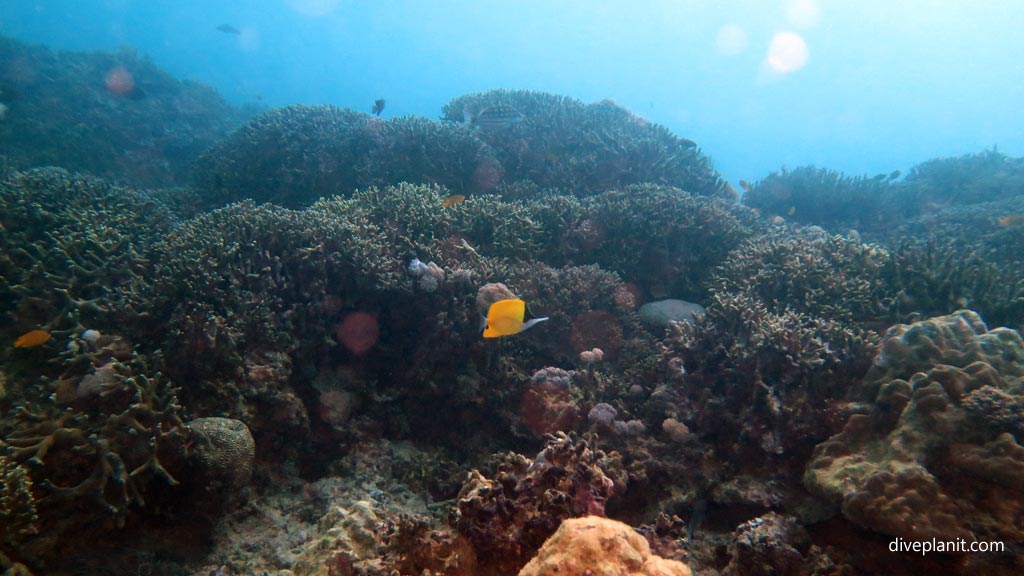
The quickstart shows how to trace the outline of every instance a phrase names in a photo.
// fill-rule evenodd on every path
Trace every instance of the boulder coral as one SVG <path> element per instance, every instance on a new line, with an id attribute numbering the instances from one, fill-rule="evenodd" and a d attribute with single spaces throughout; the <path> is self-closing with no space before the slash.
<path id="1" fill-rule="evenodd" d="M 548 539 L 529 563 L 519 572 L 519 576 L 547 576 L 555 574 L 562 576 L 689 576 L 692 571 L 682 562 L 662 558 L 651 553 L 648 541 L 628 525 L 621 522 L 601 517 L 588 516 L 564 520 L 554 534 Z"/>
<path id="2" fill-rule="evenodd" d="M 1020 523 L 1008 519 L 1024 513 L 1024 468 L 1020 463 L 1024 451 L 1015 435 L 1021 427 L 1019 406 L 1024 395 L 1024 342 L 1016 331 L 1004 328 L 988 330 L 978 314 L 965 310 L 949 315 L 891 328 L 885 336 L 870 372 L 852 395 L 860 400 L 843 430 L 816 448 L 803 478 L 808 489 L 838 504 L 844 516 L 863 527 L 891 536 L 910 539 L 973 540 L 987 539 L 1022 542 L 1024 534 Z"/>

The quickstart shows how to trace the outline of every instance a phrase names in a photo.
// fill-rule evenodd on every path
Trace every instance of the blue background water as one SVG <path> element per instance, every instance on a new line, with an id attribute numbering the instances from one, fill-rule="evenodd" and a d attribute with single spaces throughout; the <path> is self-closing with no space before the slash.
<path id="1" fill-rule="evenodd" d="M 500 87 L 544 90 L 591 102 L 608 98 L 699 143 L 727 178 L 754 180 L 781 166 L 818 165 L 854 174 L 887 172 L 936 157 L 962 154 L 996 146 L 1010 155 L 1024 155 L 1024 124 L 1019 107 L 1024 98 L 1024 2 L 1014 0 L 970 1 L 812 0 L 703 1 L 693 0 L 627 1 L 487 0 L 358 1 L 352 0 L 182 0 L 175 2 L 116 0 L 0 0 L 0 33 L 62 49 L 116 49 L 129 45 L 178 76 L 205 81 L 235 103 L 258 99 L 268 107 L 296 103 L 329 103 L 368 111 L 374 98 L 387 98 L 386 116 L 414 114 L 437 118 L 444 103 L 465 93 Z M 771 71 L 765 58 L 774 33 L 792 31 L 805 39 L 809 56 L 803 68 L 786 74 Z M 725 28 L 741 31 L 745 41 L 722 42 Z M 226 22 L 243 32 L 234 36 L 215 29 Z"/>

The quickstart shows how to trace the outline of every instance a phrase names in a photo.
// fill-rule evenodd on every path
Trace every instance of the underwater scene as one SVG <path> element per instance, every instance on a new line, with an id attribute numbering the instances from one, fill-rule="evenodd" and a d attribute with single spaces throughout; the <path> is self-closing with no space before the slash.
<path id="1" fill-rule="evenodd" d="M 792 97 L 793 85 L 823 73 L 836 6 L 813 0 L 765 2 L 729 20 L 700 2 L 650 2 L 641 17 L 592 3 L 280 1 L 240 9 L 231 3 L 109 1 L 5 3 L 0 16 L 0 574 L 24 576 L 683 576 L 1024 575 L 1024 126 L 1019 110 L 1024 44 L 1019 35 L 978 41 L 917 30 L 963 56 L 963 73 L 1002 79 L 1006 87 L 943 75 L 947 96 L 919 100 L 929 119 L 915 116 L 915 84 L 935 88 L 924 64 L 877 94 L 870 65 Z M 750 87 L 725 88 L 710 59 L 673 75 L 651 71 L 667 56 L 641 38 L 670 19 L 724 62 L 748 61 Z M 1024 11 L 996 2 L 985 16 L 1020 30 Z M 353 44 L 340 65 L 322 52 L 327 30 Z M 920 26 L 971 21 L 963 6 L 921 17 Z M 564 45 L 538 46 L 531 34 L 548 25 L 565 31 Z M 892 14 L 854 22 L 883 36 Z M 940 60 L 925 44 L 892 58 Z M 672 87 L 638 92 L 641 75 Z M 631 41 L 601 32 L 619 20 Z M 987 66 L 973 49 L 1014 63 Z M 869 115 L 873 98 L 895 118 Z M 623 60 L 602 64 L 601 54 L 620 50 Z"/>

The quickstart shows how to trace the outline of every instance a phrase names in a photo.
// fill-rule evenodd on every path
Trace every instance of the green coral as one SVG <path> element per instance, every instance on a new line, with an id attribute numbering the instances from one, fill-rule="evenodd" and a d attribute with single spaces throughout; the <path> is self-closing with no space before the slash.
<path id="1" fill-rule="evenodd" d="M 359 212 L 376 225 L 386 234 L 389 247 L 399 253 L 406 253 L 418 256 L 422 259 L 435 258 L 456 261 L 474 256 L 485 256 L 508 258 L 526 258 L 540 247 L 542 230 L 539 224 L 533 220 L 531 210 L 521 202 L 501 200 L 498 196 L 489 194 L 475 195 L 461 202 L 445 207 L 442 202 L 451 192 L 439 186 L 401 184 L 384 188 L 372 188 L 357 193 L 352 197 L 351 209 Z"/>
<path id="2" fill-rule="evenodd" d="M 915 208 L 914 213 L 919 213 L 930 206 L 968 205 L 989 202 L 1024 195 L 1024 158 L 1012 158 L 994 149 L 956 157 L 932 159 L 913 167 L 905 180 L 906 188 L 896 199 L 905 206 Z"/>

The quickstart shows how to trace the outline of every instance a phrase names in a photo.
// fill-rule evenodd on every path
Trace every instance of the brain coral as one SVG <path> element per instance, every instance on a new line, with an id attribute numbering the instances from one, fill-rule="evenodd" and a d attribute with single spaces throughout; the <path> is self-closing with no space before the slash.
<path id="1" fill-rule="evenodd" d="M 967 310 L 909 325 L 898 325 L 888 330 L 870 373 L 855 394 L 866 400 L 857 407 L 842 431 L 817 447 L 804 477 L 807 488 L 838 503 L 847 518 L 869 529 L 910 539 L 996 539 L 1019 543 L 1024 537 L 1024 529 L 1016 519 L 1024 512 L 1024 467 L 1020 464 L 1024 450 L 1011 432 L 1020 431 L 1019 408 L 1024 392 L 1024 342 L 1016 331 L 1003 328 L 987 330 L 978 314 Z"/>
<path id="2" fill-rule="evenodd" d="M 691 570 L 681 562 L 667 559 L 651 554 L 649 543 L 628 525 L 621 522 L 600 517 L 590 516 L 564 520 L 558 529 L 544 544 L 533 559 L 519 572 L 519 576 L 545 576 L 555 574 L 562 576 L 690 576 Z"/>
<path id="3" fill-rule="evenodd" d="M 192 431 L 194 443 L 192 456 L 197 461 L 201 470 L 209 481 L 230 487 L 236 487 L 247 484 L 251 478 L 253 461 L 255 457 L 255 442 L 249 429 L 243 422 L 229 418 L 207 417 L 191 421 L 187 426 Z"/>

